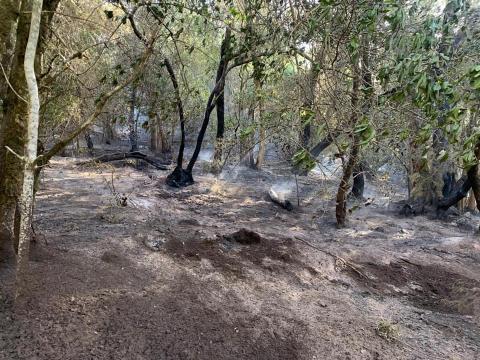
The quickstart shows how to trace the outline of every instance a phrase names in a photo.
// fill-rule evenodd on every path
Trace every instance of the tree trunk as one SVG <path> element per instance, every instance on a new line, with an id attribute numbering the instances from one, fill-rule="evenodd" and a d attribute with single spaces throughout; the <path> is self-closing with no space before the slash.
<path id="1" fill-rule="evenodd" d="M 360 145 L 359 144 L 359 135 L 353 131 L 358 121 L 358 108 L 359 84 L 360 80 L 358 64 L 355 63 L 353 73 L 353 82 L 351 100 L 351 109 L 352 113 L 350 121 L 350 126 L 353 132 L 351 148 L 348 160 L 344 166 L 343 173 L 338 190 L 336 200 L 336 219 L 338 227 L 344 227 L 346 222 L 347 210 L 346 206 L 347 204 L 347 195 L 349 187 L 349 182 L 358 157 Z"/>
<path id="2" fill-rule="evenodd" d="M 365 181 L 363 164 L 360 162 L 354 167 L 353 172 L 353 184 L 351 194 L 350 192 L 349 197 L 359 200 L 361 200 L 365 197 L 363 195 L 364 193 Z"/>
<path id="3" fill-rule="evenodd" d="M 213 167 L 212 169 L 214 173 L 220 171 L 222 164 L 224 142 L 225 124 L 225 77 L 223 76 L 229 61 L 229 54 L 228 54 L 230 43 L 231 30 L 227 28 L 222 42 L 220 54 L 220 60 L 216 76 L 216 83 L 219 83 L 218 94 L 216 102 L 217 124 L 216 140 L 214 152 Z"/>
<path id="4" fill-rule="evenodd" d="M 259 145 L 258 151 L 257 158 L 255 162 L 255 169 L 259 170 L 263 167 L 265 159 L 266 145 L 266 140 L 265 125 L 263 122 L 263 99 L 261 94 L 262 84 L 259 74 L 254 79 L 255 86 L 256 104 L 256 112 L 255 121 L 258 125 L 258 147 Z"/>
<path id="5" fill-rule="evenodd" d="M 155 113 L 151 112 L 149 112 L 148 117 L 149 115 L 149 120 L 150 140 L 150 150 L 155 154 L 162 150 L 158 148 L 158 141 L 159 143 L 158 135 L 158 128 L 157 117 Z"/>
<path id="6" fill-rule="evenodd" d="M 4 256 L 13 253 L 13 240 L 17 235 L 14 231 L 15 206 L 22 191 L 23 173 L 23 162 L 5 148 L 8 147 L 20 155 L 24 155 L 27 128 L 26 124 L 28 115 L 28 104 L 20 98 L 8 87 L 3 106 L 2 146 L 0 150 L 0 212 L 3 216 L 0 221 L 0 244 L 0 248 L 5 249 L 7 254 L 0 256 Z M 16 35 L 14 55 L 12 59 L 9 81 L 12 86 L 23 99 L 29 98 L 23 66 L 26 46 L 28 41 L 30 22 L 31 1 L 22 1 Z"/>
<path id="7" fill-rule="evenodd" d="M 138 151 L 138 139 L 136 127 L 136 119 L 135 115 L 136 101 L 136 97 L 137 89 L 136 84 L 132 84 L 130 91 L 129 112 L 128 122 L 129 130 L 130 152 Z"/>
<path id="8" fill-rule="evenodd" d="M 167 176 L 166 183 L 171 186 L 176 187 L 182 187 L 190 185 L 194 183 L 192 172 L 202 147 L 203 141 L 209 122 L 211 114 L 216 105 L 216 102 L 220 94 L 220 90 L 222 87 L 222 83 L 225 79 L 227 71 L 227 66 L 220 61 L 217 73 L 222 69 L 221 71 L 220 81 L 216 82 L 214 87 L 208 98 L 202 124 L 198 134 L 195 148 L 191 158 L 185 170 L 177 166 L 173 172 Z M 223 41 L 221 46 L 229 46 L 228 42 Z M 220 52 L 226 53 L 226 51 L 222 51 Z"/>
<path id="9" fill-rule="evenodd" d="M 93 155 L 94 151 L 94 147 L 93 140 L 92 140 L 90 131 L 87 128 L 84 135 L 88 151 L 90 155 Z"/>
<path id="10" fill-rule="evenodd" d="M 301 144 L 304 149 L 309 149 L 311 140 L 311 132 L 312 127 L 311 122 L 315 115 L 314 108 L 316 88 L 318 78 L 322 64 L 317 62 L 319 61 L 323 62 L 322 54 L 317 54 L 315 62 L 311 64 L 311 68 L 309 72 L 307 81 L 308 83 L 305 95 L 305 100 L 303 106 L 304 116 L 301 116 L 302 123 L 301 140 Z"/>
<path id="11" fill-rule="evenodd" d="M 105 143 L 109 145 L 114 141 L 115 137 L 115 133 L 114 128 L 110 119 L 107 119 L 103 121 L 103 136 Z"/>
<path id="12" fill-rule="evenodd" d="M 14 41 L 15 27 L 17 23 L 21 2 L 17 0 L 2 0 L 0 3 L 0 14 L 3 14 L 0 18 L 0 63 L 5 71 L 5 75 L 0 70 L 0 77 L 9 76 L 11 59 L 12 55 L 11 53 L 14 46 Z M 0 99 L 4 100 L 8 91 L 8 86 L 6 81 L 2 80 L 0 83 Z M 2 133 L 2 121 L 0 121 L 0 138 Z M 3 115 L 1 110 L 0 115 L 0 120 Z M 0 141 L 0 149 L 1 147 L 1 139 Z"/>
<path id="13" fill-rule="evenodd" d="M 35 171 L 35 162 L 37 155 L 39 116 L 40 103 L 36 78 L 35 73 L 35 56 L 39 37 L 42 6 L 43 0 L 34 0 L 32 6 L 31 24 L 29 32 L 28 42 L 25 52 L 24 67 L 26 80 L 28 88 L 28 103 L 29 107 L 27 129 L 26 149 L 24 159 L 23 186 L 20 201 L 20 216 L 19 239 L 17 267 L 16 288 L 16 298 L 25 291 L 26 274 L 28 269 L 29 254 L 30 236 L 34 195 Z"/>
<path id="14" fill-rule="evenodd" d="M 253 152 L 254 145 L 254 141 L 253 134 L 249 134 L 240 138 L 240 162 L 241 164 L 250 168 L 255 168 L 255 160 Z M 252 105 L 248 110 L 248 118 L 252 124 L 254 122 L 254 108 Z"/>
<path id="15" fill-rule="evenodd" d="M 478 206 L 474 195 L 472 190 L 471 190 L 468 195 L 468 198 L 466 206 L 466 210 L 475 211 L 477 210 L 477 206 Z"/>
<path id="16" fill-rule="evenodd" d="M 178 154 L 176 167 L 182 170 L 183 166 L 183 161 L 185 145 L 185 122 L 183 104 L 180 94 L 180 90 L 178 84 L 173 68 L 170 63 L 168 59 L 164 59 L 164 63 L 168 72 L 174 89 L 176 104 L 178 112 L 181 134 L 180 144 Z M 174 133 L 172 130 L 172 137 Z"/>
<path id="17" fill-rule="evenodd" d="M 479 211 L 480 209 L 480 179 L 479 172 L 480 150 L 480 143 L 476 145 L 475 153 L 477 161 L 475 165 L 469 171 L 469 175 L 472 185 L 472 191 L 476 202 L 477 208 Z"/>
<path id="18" fill-rule="evenodd" d="M 10 68 L 8 72 L 9 82 L 19 95 L 13 92 L 10 87 L 6 87 L 5 93 L 2 94 L 3 106 L 0 125 L 0 215 L 6 215 L 0 219 L 0 262 L 3 256 L 1 249 L 11 249 L 13 244 L 13 238 L 19 239 L 14 224 L 16 204 L 22 190 L 24 164 L 14 155 L 6 150 L 7 146 L 18 154 L 23 155 L 27 136 L 27 125 L 28 109 L 26 99 L 28 94 L 23 65 L 29 33 L 32 4 L 32 0 L 13 1 L 16 10 L 21 9 L 17 12 L 18 18 L 14 43 L 15 45 L 13 55 L 8 61 Z M 44 5 L 38 45 L 35 60 L 35 69 L 38 74 L 41 70 L 40 65 L 45 43 L 50 33 L 49 29 L 54 14 L 60 0 L 45 0 Z M 1 0 L 2 6 L 8 6 L 8 0 Z M 2 13 L 2 17 L 8 16 L 9 12 Z M 1 56 L 7 54 L 2 51 Z M 13 251 L 7 250 L 9 254 Z M 3 77 L 3 72 L 0 76 Z"/>

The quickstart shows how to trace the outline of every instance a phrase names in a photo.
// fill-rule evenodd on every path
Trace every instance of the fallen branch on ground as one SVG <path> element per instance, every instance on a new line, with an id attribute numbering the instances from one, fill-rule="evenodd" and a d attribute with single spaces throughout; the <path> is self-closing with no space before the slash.
<path id="1" fill-rule="evenodd" d="M 123 160 L 128 159 L 136 159 L 141 160 L 151 165 L 157 169 L 162 170 L 167 170 L 169 169 L 168 165 L 171 163 L 163 161 L 158 159 L 137 151 L 134 152 L 107 154 L 106 154 L 90 160 L 83 162 L 77 164 L 79 165 L 83 165 L 95 163 L 103 163 L 107 162 Z"/>
<path id="2" fill-rule="evenodd" d="M 312 248 L 316 250 L 326 254 L 343 263 L 359 276 L 368 280 L 369 278 L 362 272 L 353 264 L 347 260 L 324 249 L 322 249 L 301 238 L 297 236 L 293 237 L 302 242 Z"/>

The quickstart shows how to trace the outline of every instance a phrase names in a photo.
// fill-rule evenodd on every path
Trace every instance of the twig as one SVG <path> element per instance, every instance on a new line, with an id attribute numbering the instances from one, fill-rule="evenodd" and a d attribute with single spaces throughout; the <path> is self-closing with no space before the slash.
<path id="1" fill-rule="evenodd" d="M 21 99 L 23 101 L 28 104 L 28 101 L 19 94 L 13 87 L 9 81 L 8 77 L 6 73 L 2 64 L 0 62 L 0 66 L 2 70 L 4 76 L 8 85 L 17 97 Z"/>
<path id="2" fill-rule="evenodd" d="M 363 278 L 364 278 L 368 280 L 370 279 L 354 265 L 350 262 L 345 259 L 326 250 L 320 248 L 301 238 L 297 236 L 294 237 L 294 238 L 301 241 L 302 242 L 308 246 L 316 250 L 326 254 L 342 262 L 358 275 Z"/>
<path id="3" fill-rule="evenodd" d="M 8 146 L 5 146 L 6 149 L 22 161 L 25 161 L 25 157 L 20 155 L 17 153 L 12 149 Z"/>

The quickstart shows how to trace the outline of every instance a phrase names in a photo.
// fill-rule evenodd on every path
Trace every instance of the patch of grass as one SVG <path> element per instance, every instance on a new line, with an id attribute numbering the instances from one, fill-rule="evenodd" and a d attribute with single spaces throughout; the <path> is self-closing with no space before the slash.
<path id="1" fill-rule="evenodd" d="M 397 326 L 393 324 L 386 320 L 381 320 L 378 324 L 376 330 L 377 335 L 390 342 L 397 340 L 399 335 L 399 331 Z"/>

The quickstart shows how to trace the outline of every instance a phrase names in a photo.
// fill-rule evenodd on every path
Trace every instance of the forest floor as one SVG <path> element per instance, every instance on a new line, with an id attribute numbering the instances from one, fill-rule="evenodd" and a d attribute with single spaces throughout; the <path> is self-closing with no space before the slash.
<path id="1" fill-rule="evenodd" d="M 292 176 L 237 168 L 218 178 L 201 172 L 193 186 L 183 189 L 168 188 L 164 183 L 167 172 L 149 170 L 139 171 L 130 166 L 78 166 L 72 158 L 56 158 L 45 171 L 35 213 L 36 242 L 33 247 L 30 277 L 30 294 L 24 308 L 12 309 L 12 272 L 6 267 L 0 270 L 0 359 L 357 359 L 480 359 L 480 238 L 473 233 L 480 220 L 475 214 L 440 220 L 420 216 L 413 218 L 400 218 L 376 192 L 371 206 L 358 205 L 350 216 L 349 227 L 339 230 L 334 225 L 334 195 L 336 182 L 313 175 L 299 179 L 301 206 L 288 213 L 265 198 L 271 185 L 292 189 Z M 228 236 L 243 228 L 256 232 L 259 236 Z M 126 206 L 118 205 L 115 194 L 126 194 Z"/>

